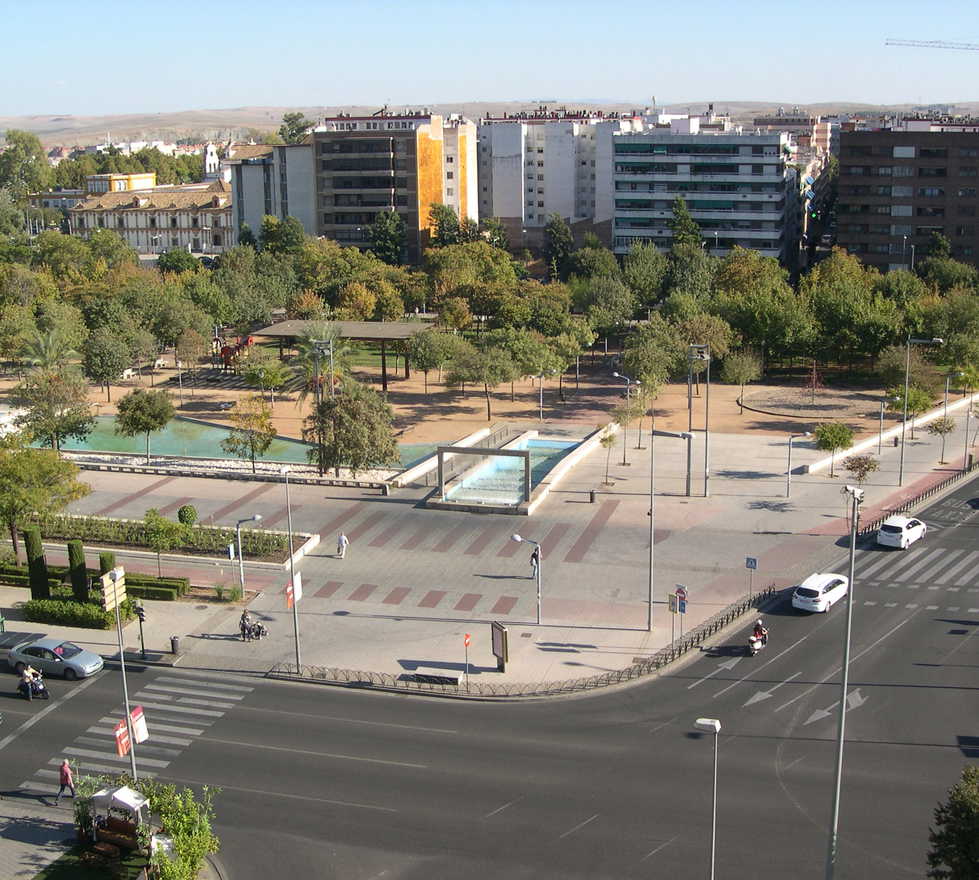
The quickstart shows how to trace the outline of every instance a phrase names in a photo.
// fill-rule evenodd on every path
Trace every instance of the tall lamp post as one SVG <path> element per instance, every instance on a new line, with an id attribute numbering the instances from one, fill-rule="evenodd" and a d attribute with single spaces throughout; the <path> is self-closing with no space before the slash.
<path id="1" fill-rule="evenodd" d="M 854 581 L 855 555 L 859 516 L 859 507 L 864 497 L 864 490 L 847 484 L 843 491 L 852 498 L 849 557 L 847 610 L 843 641 L 843 655 L 840 698 L 839 703 L 835 776 L 831 824 L 828 842 L 825 870 L 825 880 L 833 880 L 838 853 L 838 828 L 845 732 L 845 717 L 847 706 L 848 670 L 850 654 L 852 616 L 854 604 Z"/>
<path id="2" fill-rule="evenodd" d="M 885 398 L 880 401 L 879 429 L 878 446 L 878 454 L 882 454 L 882 439 L 885 408 L 887 402 Z"/>
<path id="3" fill-rule="evenodd" d="M 788 442 L 788 454 L 786 478 L 786 498 L 790 497 L 792 466 L 792 456 L 793 440 L 808 437 L 810 436 L 810 432 L 803 432 L 790 435 Z"/>
<path id="4" fill-rule="evenodd" d="M 718 742 L 721 725 L 719 719 L 703 718 L 698 718 L 694 725 L 697 730 L 713 734 L 714 738 L 713 782 L 712 805 L 712 819 L 710 853 L 710 880 L 714 880 L 714 876 L 716 833 L 717 789 L 718 751 Z"/>
<path id="5" fill-rule="evenodd" d="M 137 781 L 137 772 L 135 750 L 135 739 L 130 712 L 130 707 L 124 651 L 122 633 L 122 629 L 118 596 L 116 596 L 115 609 L 119 655 L 123 689 L 125 718 L 130 746 L 129 751 L 132 780 Z M 117 566 L 108 573 L 115 591 L 117 582 L 123 571 Z"/>
<path id="6" fill-rule="evenodd" d="M 651 430 L 651 444 L 653 436 L 659 436 L 685 440 L 687 445 L 687 451 L 686 458 L 687 462 L 686 485 L 686 496 L 691 497 L 692 467 L 692 444 L 693 434 L 689 432 L 674 432 L 658 430 Z"/>
<path id="7" fill-rule="evenodd" d="M 540 543 L 524 537 L 515 532 L 511 537 L 514 542 L 521 543 L 523 542 L 533 544 L 537 549 L 536 583 L 537 589 L 537 625 L 541 625 L 542 621 L 541 606 L 541 601 L 542 591 L 541 586 L 542 556 L 541 545 Z"/>
<path id="8" fill-rule="evenodd" d="M 287 522 L 290 560 L 289 558 L 290 572 L 290 577 L 293 589 L 293 616 L 297 675 L 301 675 L 301 655 L 298 610 L 298 598 L 296 594 L 296 575 L 294 559 L 293 538 L 293 531 L 289 485 L 289 474 L 291 469 L 287 466 L 281 468 L 280 473 L 284 476 L 287 514 Z"/>
<path id="9" fill-rule="evenodd" d="M 689 373 L 688 378 L 688 431 L 692 431 L 692 400 L 690 396 L 693 370 L 692 365 L 695 360 L 706 362 L 705 405 L 705 420 L 704 435 L 705 439 L 704 458 L 704 497 L 709 497 L 709 403 L 710 381 L 710 365 L 711 357 L 709 344 L 690 344 L 688 348 Z"/>
<path id="10" fill-rule="evenodd" d="M 250 517 L 238 520 L 236 524 L 236 536 L 239 565 L 239 580 L 243 599 L 245 591 L 245 582 L 241 535 L 241 525 L 248 522 L 259 522 L 262 518 L 261 514 L 255 514 Z"/>
<path id="11" fill-rule="evenodd" d="M 641 387 L 641 381 L 632 379 L 625 375 L 617 372 L 613 372 L 613 377 L 621 379 L 625 381 L 626 391 L 626 395 L 627 405 L 630 400 L 630 393 L 631 383 Z M 627 446 L 626 435 L 626 428 L 623 424 L 623 457 L 622 466 L 628 465 L 626 458 L 626 450 Z"/>
<path id="12" fill-rule="evenodd" d="M 654 434 L 651 429 L 650 440 L 650 459 L 649 512 L 649 542 L 648 565 L 648 597 L 647 620 L 647 631 L 652 633 L 652 613 L 654 589 L 654 540 L 655 534 L 654 530 L 655 514 L 655 471 Z M 968 437 L 968 421 L 966 427 L 966 437 Z"/>
<path id="13" fill-rule="evenodd" d="M 909 337 L 906 346 L 906 370 L 905 375 L 901 442 L 899 472 L 899 486 L 903 485 L 905 450 L 905 440 L 908 411 L 909 382 L 910 370 L 910 353 L 912 344 L 929 345 L 941 345 L 945 343 L 942 338 L 936 337 L 929 339 Z M 912 246 L 912 263 L 913 261 L 913 244 Z"/>

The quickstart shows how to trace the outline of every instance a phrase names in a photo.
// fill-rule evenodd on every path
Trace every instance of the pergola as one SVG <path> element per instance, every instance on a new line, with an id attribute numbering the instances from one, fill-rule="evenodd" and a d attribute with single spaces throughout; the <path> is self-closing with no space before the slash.
<path id="1" fill-rule="evenodd" d="M 420 322 L 331 321 L 330 325 L 336 329 L 340 338 L 360 341 L 375 342 L 380 344 L 382 374 L 382 390 L 387 392 L 386 343 L 394 341 L 410 340 L 415 335 L 428 329 L 431 325 Z M 256 337 L 276 339 L 282 344 L 287 343 L 291 345 L 299 338 L 307 337 L 318 326 L 323 325 L 322 321 L 288 320 L 266 327 L 249 335 Z M 405 365 L 406 379 L 408 376 L 408 363 L 406 358 Z"/>

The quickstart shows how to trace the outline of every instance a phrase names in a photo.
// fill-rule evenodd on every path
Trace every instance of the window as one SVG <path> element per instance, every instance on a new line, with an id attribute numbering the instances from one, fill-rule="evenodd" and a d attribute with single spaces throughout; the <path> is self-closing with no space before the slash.
<path id="1" fill-rule="evenodd" d="M 211 224 L 215 227 L 222 227 L 222 218 L 219 216 L 214 216 Z"/>
<path id="2" fill-rule="evenodd" d="M 915 158 L 915 146 L 894 146 L 893 151 L 893 158 Z"/>
<path id="3" fill-rule="evenodd" d="M 544 202 L 542 201 L 538 201 L 537 203 L 537 207 L 542 208 L 544 207 Z"/>
<path id="4" fill-rule="evenodd" d="M 178 237 L 174 235 L 173 234 L 170 238 L 170 246 L 174 248 L 179 246 L 178 245 Z"/>
<path id="5" fill-rule="evenodd" d="M 965 158 L 972 158 L 979 157 L 979 148 L 961 148 L 959 151 L 959 156 Z"/>
<path id="6" fill-rule="evenodd" d="M 452 180 L 455 174 L 451 171 L 447 171 L 449 172 L 446 172 L 446 177 L 448 180 Z"/>
<path id="7" fill-rule="evenodd" d="M 452 156 L 447 156 L 446 158 L 446 162 L 450 164 L 454 162 L 454 157 Z"/>
<path id="8" fill-rule="evenodd" d="M 972 217 L 976 216 L 976 210 L 975 206 L 958 206 L 957 211 L 958 216 Z"/>
<path id="9" fill-rule="evenodd" d="M 922 187 L 918 189 L 918 197 L 944 197 L 944 189 L 940 187 Z"/>
<path id="10" fill-rule="evenodd" d="M 959 171 L 959 175 L 965 177 L 977 177 L 977 168 L 974 166 L 960 166 Z"/>
<path id="11" fill-rule="evenodd" d="M 124 228 L 125 226 L 125 222 L 124 217 L 120 216 L 117 221 L 117 224 L 119 228 Z"/>
<path id="12" fill-rule="evenodd" d="M 192 223 L 191 221 L 192 228 L 198 228 L 199 226 L 199 218 L 195 216 L 193 217 L 192 218 Z"/>
<path id="13" fill-rule="evenodd" d="M 973 236 L 975 233 L 975 227 L 972 225 L 961 225 L 955 227 L 955 236 L 961 237 L 964 236 Z"/>
<path id="14" fill-rule="evenodd" d="M 921 167 L 918 169 L 920 177 L 937 177 L 944 178 L 947 174 L 947 169 L 943 167 Z M 965 169 L 960 169 L 960 173 L 964 172 Z M 975 169 L 973 169 L 973 174 L 975 173 Z"/>
<path id="15" fill-rule="evenodd" d="M 975 198 L 977 193 L 976 187 L 964 187 L 958 189 L 957 193 L 958 197 L 963 198 Z"/>
<path id="16" fill-rule="evenodd" d="M 909 225 L 903 225 L 895 224 L 892 225 L 890 234 L 895 236 L 900 235 L 909 235 L 913 234 L 913 227 Z"/>
<path id="17" fill-rule="evenodd" d="M 764 175 L 764 165 L 752 165 L 752 175 Z"/>
<path id="18" fill-rule="evenodd" d="M 455 193 L 454 192 L 452 188 L 447 188 L 446 190 L 446 194 L 447 196 L 451 196 Z"/>
<path id="19" fill-rule="evenodd" d="M 945 217 L 945 209 L 942 207 L 937 207 L 927 206 L 925 207 L 918 207 L 916 211 L 916 216 L 923 217 Z"/>
<path id="20" fill-rule="evenodd" d="M 543 181 L 544 179 L 544 175 L 540 174 L 537 175 L 537 180 L 539 181 Z"/>
<path id="21" fill-rule="evenodd" d="M 914 192 L 914 187 L 907 185 L 895 185 L 891 187 L 891 197 L 904 197 L 909 198 L 913 196 Z"/>
<path id="22" fill-rule="evenodd" d="M 891 216 L 904 216 L 909 217 L 913 215 L 912 206 L 908 205 L 891 205 Z"/>
<path id="23" fill-rule="evenodd" d="M 105 221 L 104 217 L 100 216 L 98 219 L 98 227 L 101 228 L 105 228 Z"/>
<path id="24" fill-rule="evenodd" d="M 215 233 L 212 240 L 214 246 L 218 246 L 218 247 L 222 246 L 223 239 L 221 234 Z"/>
<path id="25" fill-rule="evenodd" d="M 947 148 L 934 148 L 922 147 L 919 154 L 921 158 L 947 158 L 948 153 Z"/>
<path id="26" fill-rule="evenodd" d="M 914 176 L 914 167 L 909 165 L 910 166 L 894 166 L 892 169 L 892 176 L 897 177 L 910 177 Z"/>

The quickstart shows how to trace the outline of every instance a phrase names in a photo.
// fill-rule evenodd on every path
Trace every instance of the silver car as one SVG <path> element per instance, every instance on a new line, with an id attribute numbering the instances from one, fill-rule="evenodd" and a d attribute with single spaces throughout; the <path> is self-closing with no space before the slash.
<path id="1" fill-rule="evenodd" d="M 10 649 L 7 663 L 19 674 L 28 664 L 46 675 L 63 676 L 67 681 L 90 676 L 102 670 L 104 664 L 101 656 L 83 649 L 71 642 L 56 638 L 43 638 L 33 641 L 21 643 Z"/>

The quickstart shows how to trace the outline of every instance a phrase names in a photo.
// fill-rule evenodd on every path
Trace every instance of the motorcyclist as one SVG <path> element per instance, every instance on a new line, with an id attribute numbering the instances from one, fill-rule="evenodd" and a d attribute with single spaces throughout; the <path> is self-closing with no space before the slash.
<path id="1" fill-rule="evenodd" d="M 18 687 L 23 694 L 28 700 L 32 700 L 37 688 L 37 683 L 40 678 L 40 672 L 29 665 L 24 668 Z"/>
<path id="2" fill-rule="evenodd" d="M 758 619 L 754 624 L 753 635 L 756 638 L 760 639 L 763 645 L 767 645 L 768 631 L 764 626 L 762 620 Z"/>
<path id="3" fill-rule="evenodd" d="M 239 624 L 242 640 L 250 640 L 252 635 L 252 622 L 249 614 L 247 610 L 244 610 L 241 615 Z"/>

